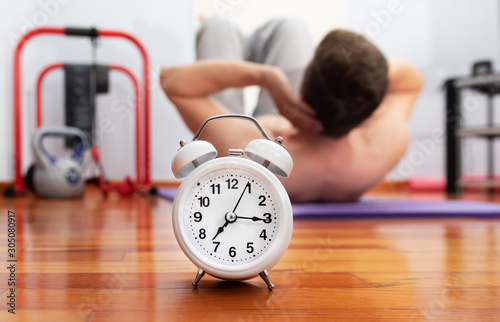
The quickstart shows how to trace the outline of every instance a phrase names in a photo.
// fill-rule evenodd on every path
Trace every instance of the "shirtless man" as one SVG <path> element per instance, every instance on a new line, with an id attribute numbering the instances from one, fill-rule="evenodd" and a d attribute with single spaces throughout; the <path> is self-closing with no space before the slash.
<path id="1" fill-rule="evenodd" d="M 272 139 L 280 135 L 294 162 L 294 168 L 289 178 L 281 179 L 293 202 L 322 201 L 354 201 L 379 182 L 398 162 L 405 152 L 409 141 L 408 118 L 422 85 L 422 76 L 411 63 L 403 61 L 387 61 L 379 50 L 363 36 L 343 30 L 335 30 L 327 34 L 314 53 L 307 31 L 299 21 L 287 19 L 272 21 L 255 32 L 250 38 L 245 40 L 235 27 L 220 19 L 214 18 L 204 21 L 197 38 L 198 63 L 189 65 L 163 68 L 160 77 L 162 88 L 192 132 L 196 131 L 205 119 L 217 115 L 243 112 L 241 88 L 258 84 L 262 89 L 254 115 Z M 204 131 L 204 137 L 214 144 L 221 156 L 226 156 L 228 148 L 244 148 L 247 142 L 262 136 L 252 123 L 243 120 L 229 119 L 210 124 Z"/>

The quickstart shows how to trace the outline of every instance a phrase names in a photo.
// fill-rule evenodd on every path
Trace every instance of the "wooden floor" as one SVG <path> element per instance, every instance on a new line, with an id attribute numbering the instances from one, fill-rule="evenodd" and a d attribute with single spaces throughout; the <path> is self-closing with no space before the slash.
<path id="1" fill-rule="evenodd" d="M 0 228 L 2 269 L 0 273 L 0 321 L 163 321 L 173 319 L 215 319 L 237 321 L 261 321 L 269 318 L 315 320 L 321 319 L 430 321 L 447 320 L 473 321 L 486 320 L 500 320 L 500 220 L 468 219 L 314 220 L 296 220 L 291 244 L 283 259 L 269 273 L 276 286 L 274 292 L 268 292 L 263 282 L 258 278 L 245 282 L 224 282 L 205 276 L 197 290 L 190 285 L 196 269 L 187 259 L 176 244 L 171 222 L 171 203 L 162 199 L 135 197 L 129 199 L 113 196 L 104 200 L 96 190 L 90 190 L 84 200 L 68 201 L 51 201 L 28 198 L 0 200 Z M 6 219 L 8 210 L 16 211 L 17 218 L 17 240 L 16 317 L 7 312 L 7 270 Z M 401 197 L 440 199 L 440 195 L 424 196 L 396 194 Z"/>

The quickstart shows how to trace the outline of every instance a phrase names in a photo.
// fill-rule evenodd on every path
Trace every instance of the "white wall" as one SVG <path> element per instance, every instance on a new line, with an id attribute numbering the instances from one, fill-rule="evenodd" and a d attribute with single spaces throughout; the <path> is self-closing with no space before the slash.
<path id="1" fill-rule="evenodd" d="M 10 119 L 10 113 L 7 104 L 6 71 L 6 50 L 0 49 L 0 181 L 4 181 L 10 177 L 9 173 L 11 162 L 10 163 L 11 151 L 7 149 L 8 140 L 10 132 L 7 128 L 7 124 Z M 5 35 L 7 30 L 5 22 L 5 13 L 2 9 L 0 12 L 0 34 Z"/>
<path id="2" fill-rule="evenodd" d="M 40 25 L 96 27 L 127 31 L 137 36 L 145 45 L 149 52 L 151 63 L 150 75 L 152 84 L 151 99 L 152 172 L 154 180 L 163 180 L 171 178 L 170 164 L 172 152 L 176 150 L 178 141 L 189 136 L 177 113 L 161 91 L 157 83 L 160 66 L 186 63 L 194 60 L 194 28 L 193 21 L 194 9 L 192 1 L 156 0 L 135 1 L 131 0 L 110 0 L 106 1 L 88 0 L 67 0 L 13 1 L 1 0 L 0 25 L 0 181 L 13 180 L 12 67 L 14 43 L 12 39 L 29 29 Z M 109 177 L 118 179 L 135 172 L 134 153 L 134 121 L 132 87 L 128 77 L 112 72 L 110 93 L 99 97 L 97 102 L 98 118 L 112 123 L 112 127 L 104 126 L 103 130 L 112 128 L 103 135 L 101 150 L 104 166 Z M 41 69 L 49 64 L 57 61 L 74 62 L 90 62 L 90 47 L 88 39 L 57 36 L 40 36 L 28 42 L 23 55 L 24 118 L 25 122 L 24 170 L 31 161 L 27 139 L 34 125 L 34 83 Z M 99 41 L 98 57 L 99 63 L 115 63 L 130 67 L 140 80 L 142 76 L 142 60 L 134 45 L 126 41 L 107 38 Z M 48 75 L 44 87 L 45 124 L 63 124 L 64 86 L 62 72 L 58 71 Z"/>

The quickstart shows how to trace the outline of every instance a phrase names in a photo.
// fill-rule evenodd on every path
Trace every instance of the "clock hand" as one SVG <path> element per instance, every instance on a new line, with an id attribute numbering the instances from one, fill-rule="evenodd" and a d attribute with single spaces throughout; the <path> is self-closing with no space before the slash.
<path id="1" fill-rule="evenodd" d="M 224 227 L 225 229 L 230 222 L 227 219 L 225 223 L 223 226 L 219 227 L 216 234 L 212 240 L 214 240 L 218 235 L 224 231 Z"/>
<path id="2" fill-rule="evenodd" d="M 216 234 L 212 240 L 213 240 L 220 234 L 221 234 L 228 225 L 230 223 L 232 223 L 236 221 L 237 219 L 237 215 L 232 212 L 228 212 L 227 214 L 226 212 L 225 219 L 226 221 L 223 226 L 219 227 Z"/>
<path id="3" fill-rule="evenodd" d="M 251 217 L 245 217 L 239 216 L 236 218 L 241 219 L 249 219 L 253 221 L 264 221 L 267 219 L 263 218 L 260 218 L 255 216 Z"/>
<path id="4" fill-rule="evenodd" d="M 245 187 L 236 204 L 232 212 L 235 213 L 236 210 L 246 190 L 250 185 L 250 182 L 248 182 Z"/>

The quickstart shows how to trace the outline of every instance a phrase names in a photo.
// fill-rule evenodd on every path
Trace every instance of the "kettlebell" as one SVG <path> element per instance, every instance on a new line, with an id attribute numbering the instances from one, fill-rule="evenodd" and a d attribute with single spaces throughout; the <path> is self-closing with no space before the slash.
<path id="1" fill-rule="evenodd" d="M 85 181 L 83 177 L 83 158 L 87 145 L 88 140 L 84 132 L 79 129 L 73 127 L 57 126 L 45 126 L 33 133 L 32 140 L 32 146 L 35 162 L 29 169 L 25 178 L 25 182 L 28 187 L 40 197 L 51 198 L 75 198 L 83 196 L 85 187 Z M 73 153 L 69 156 L 54 156 L 49 154 L 46 150 L 43 144 L 43 138 L 50 137 L 58 137 L 73 138 L 74 142 Z"/>

